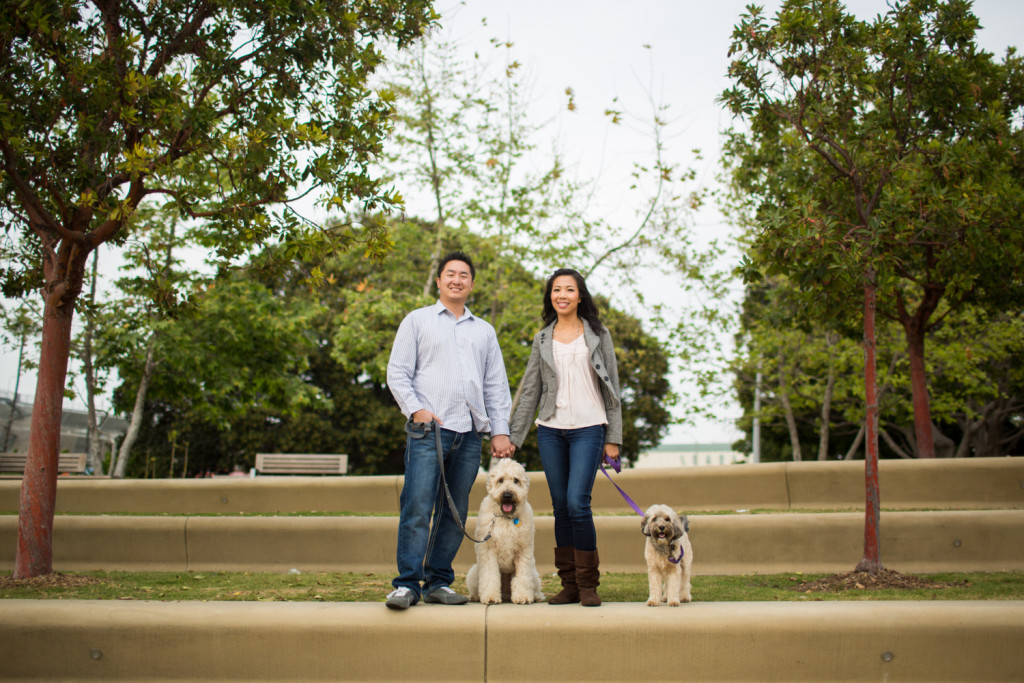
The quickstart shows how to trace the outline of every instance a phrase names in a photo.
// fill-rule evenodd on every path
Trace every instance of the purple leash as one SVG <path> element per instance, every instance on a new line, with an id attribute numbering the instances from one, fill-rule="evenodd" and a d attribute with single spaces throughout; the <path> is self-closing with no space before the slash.
<path id="1" fill-rule="evenodd" d="M 625 491 L 612 479 L 602 463 L 601 470 L 624 499 L 639 516 L 643 517 L 644 513 Z M 619 461 L 611 458 L 606 455 L 604 458 L 604 463 L 612 467 L 616 473 L 621 473 L 621 465 Z M 678 558 L 668 557 L 669 562 L 676 564 L 680 563 L 684 556 L 685 550 L 680 543 L 680 554 Z"/>
<path id="2" fill-rule="evenodd" d="M 643 517 L 644 513 L 634 501 L 630 497 L 610 476 L 602 463 L 601 470 L 624 499 L 639 516 Z M 611 458 L 606 455 L 604 458 L 604 462 L 611 466 L 617 474 L 621 472 L 621 465 L 619 461 Z"/>

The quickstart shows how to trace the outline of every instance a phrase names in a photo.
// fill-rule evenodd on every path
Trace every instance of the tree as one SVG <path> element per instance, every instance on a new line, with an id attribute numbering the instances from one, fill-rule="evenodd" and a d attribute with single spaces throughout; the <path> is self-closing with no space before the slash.
<path id="1" fill-rule="evenodd" d="M 877 395 L 874 334 L 876 310 L 888 311 L 905 327 L 914 391 L 916 446 L 921 457 L 934 456 L 924 365 L 924 338 L 943 302 L 948 309 L 996 291 L 993 274 L 1007 267 L 1019 273 L 1021 258 L 1007 259 L 999 241 L 1019 244 L 1019 135 L 1011 124 L 1022 94 L 1012 88 L 1021 61 L 1011 53 L 1001 65 L 973 43 L 978 23 L 962 0 L 912 0 L 898 4 L 870 24 L 853 19 L 836 0 L 791 0 L 784 3 L 773 26 L 764 21 L 760 8 L 751 7 L 734 30 L 730 74 L 734 84 L 721 98 L 734 113 L 750 118 L 750 134 L 736 133 L 731 148 L 743 170 L 736 176 L 742 187 L 760 196 L 759 221 L 765 229 L 756 239 L 747 274 L 756 278 L 756 263 L 788 275 L 801 287 L 818 294 L 820 304 L 849 297 L 853 288 L 863 291 L 868 507 L 864 557 L 858 569 L 878 570 Z"/>
<path id="2" fill-rule="evenodd" d="M 667 140 L 673 123 L 670 108 L 649 95 L 642 114 L 632 113 L 633 103 L 612 102 L 604 111 L 581 112 L 569 87 L 562 117 L 604 116 L 608 126 L 623 126 L 638 131 L 646 150 L 627 176 L 610 187 L 574 173 L 563 164 L 557 140 L 545 141 L 547 123 L 529 98 L 528 67 L 516 58 L 514 41 L 489 39 L 489 49 L 476 52 L 470 65 L 459 60 L 456 47 L 433 34 L 423 40 L 421 48 L 392 63 L 388 85 L 399 94 L 399 126 L 389 142 L 394 148 L 388 171 L 406 182 L 410 196 L 428 196 L 430 209 L 421 209 L 421 215 L 435 215 L 434 254 L 439 258 L 446 229 L 462 226 L 497 241 L 494 248 L 540 274 L 569 264 L 597 282 L 615 279 L 610 303 L 643 311 L 648 327 L 668 343 L 669 352 L 685 372 L 697 374 L 694 358 L 711 354 L 709 326 L 721 325 L 726 317 L 718 304 L 725 292 L 713 263 L 719 252 L 715 244 L 703 254 L 694 246 L 687 217 L 703 200 L 704 192 L 687 188 L 697 174 L 673 160 Z M 683 292 L 704 294 L 700 303 L 674 311 L 652 304 L 640 283 L 644 272 L 668 276 Z M 515 304 L 503 305 L 519 277 L 509 274 L 508 288 L 501 283 L 503 260 L 493 260 L 495 284 L 489 315 L 506 315 Z M 632 208 L 635 219 L 609 218 L 609 203 Z M 431 258 L 424 273 L 424 294 L 432 287 L 436 262 Z M 708 408 L 704 397 L 687 397 L 695 412 Z M 491 317 L 496 328 L 504 324 L 500 319 Z M 701 378 L 706 388 L 709 378 L 706 373 Z"/>
<path id="3" fill-rule="evenodd" d="M 5 452 L 9 450 L 11 429 L 17 413 L 18 389 L 23 371 L 35 366 L 35 362 L 31 356 L 26 357 L 26 346 L 30 338 L 36 337 L 39 332 L 39 321 L 40 317 L 35 302 L 29 301 L 21 301 L 14 309 L 0 309 L 0 321 L 2 325 L 0 332 L 0 338 L 7 344 L 17 344 L 18 350 L 18 367 L 16 373 L 15 390 L 10 402 L 10 410 L 4 426 L 0 450 Z"/>
<path id="4" fill-rule="evenodd" d="M 273 317 L 286 318 L 304 310 L 304 360 L 289 367 L 267 363 L 259 372 L 229 373 L 236 380 L 235 393 L 240 399 L 257 394 L 250 379 L 274 372 L 301 384 L 310 400 L 295 411 L 266 401 L 253 402 L 214 423 L 194 408 L 200 395 L 177 379 L 172 383 L 158 378 L 149 395 L 136 452 L 148 452 L 163 473 L 168 470 L 172 440 L 189 445 L 191 473 L 227 469 L 236 464 L 251 464 L 255 452 L 347 452 L 353 474 L 401 474 L 404 446 L 403 420 L 385 383 L 386 367 L 396 328 L 411 309 L 436 301 L 436 293 L 420 294 L 421 275 L 432 257 L 434 222 L 395 222 L 388 230 L 397 240 L 394 253 L 380 265 L 351 252 L 309 261 L 296 261 L 284 272 L 268 272 L 255 268 L 245 270 L 250 286 L 272 293 L 279 307 Z M 501 284 L 505 288 L 497 331 L 510 381 L 517 384 L 525 368 L 533 335 L 541 325 L 539 315 L 543 284 L 509 256 L 495 250 L 495 241 L 452 227 L 441 245 L 446 250 L 462 249 L 473 255 L 477 270 L 474 298 L 468 304 L 475 315 L 490 317 L 497 270 L 503 270 Z M 634 454 L 657 443 L 670 421 L 671 392 L 666 376 L 669 358 L 660 342 L 644 332 L 638 320 L 602 303 L 603 319 L 610 327 L 617 346 L 624 399 L 624 451 Z M 205 361 L 215 367 L 228 366 L 232 359 L 248 357 L 252 350 L 240 346 L 252 323 L 244 316 L 224 316 L 219 308 L 202 308 L 197 317 L 180 323 L 185 330 L 217 326 L 222 343 L 208 351 Z M 166 357 L 160 377 L 189 377 L 188 357 Z M 540 468 L 533 436 L 519 456 L 529 467 Z M 132 387 L 139 363 L 136 358 L 122 373 L 125 387 Z M 310 286 L 309 277 L 316 268 L 322 272 L 323 286 Z M 206 372 L 211 379 L 226 375 L 222 372 Z"/>
<path id="5" fill-rule="evenodd" d="M 168 444 L 177 443 L 175 435 L 182 435 L 181 444 L 187 444 L 185 425 L 208 425 L 213 431 L 230 429 L 249 413 L 268 413 L 286 416 L 317 407 L 319 400 L 314 389 L 304 379 L 314 342 L 310 327 L 316 309 L 307 301 L 285 301 L 278 293 L 247 277 L 246 273 L 239 273 L 211 284 L 194 306 L 183 308 L 175 318 L 162 318 L 153 325 L 153 331 L 137 335 L 130 326 L 108 328 L 106 355 L 120 357 L 119 374 L 124 381 L 115 395 L 115 405 L 121 413 L 143 404 L 132 420 L 132 447 L 147 422 L 163 421 L 170 427 L 162 433 Z M 117 462 L 117 476 L 126 476 L 130 453 L 122 449 Z M 136 390 L 146 372 L 150 373 L 147 391 L 141 394 Z M 153 358 L 159 358 L 160 372 L 152 372 Z M 198 466 L 203 460 L 194 457 L 193 464 Z M 238 460 L 232 457 L 228 468 Z M 151 439 L 146 447 L 156 446 Z"/>
<path id="6" fill-rule="evenodd" d="M 813 291 L 831 291 L 840 299 L 864 275 L 877 298 L 879 314 L 898 321 L 904 329 L 910 362 L 915 409 L 915 440 L 920 457 L 934 456 L 923 351 L 927 332 L 953 310 L 969 302 L 1006 301 L 995 280 L 1024 267 L 1020 258 L 1007 257 L 998 242 L 1020 241 L 1019 132 L 1011 122 L 1022 101 L 1018 88 L 1020 61 L 1011 51 L 1002 65 L 974 45 L 977 20 L 962 1 L 916 0 L 899 4 L 872 24 L 855 21 L 837 2 L 786 2 L 775 25 L 768 27 L 756 9 L 741 22 L 734 35 L 732 75 L 737 86 L 722 95 L 733 111 L 758 118 L 750 133 L 751 146 L 760 149 L 761 175 L 776 175 L 773 188 L 761 177 L 762 198 L 786 196 L 772 219 L 788 226 L 783 240 L 759 242 L 767 257 L 790 262 L 786 269 L 800 272 L 799 284 Z M 732 147 L 749 166 L 754 150 L 739 144 Z M 795 183 L 810 183 L 804 192 Z"/>
<path id="7" fill-rule="evenodd" d="M 401 46 L 420 34 L 434 17 L 428 0 L 357 0 L 326 3 L 182 0 L 140 6 L 116 0 L 97 4 L 68 0 L 47 4 L 6 3 L 0 25 L 4 56 L 0 98 L 0 212 L 6 224 L 22 228 L 21 259 L 5 262 L 2 287 L 7 295 L 38 289 L 44 301 L 42 344 L 30 447 L 20 506 L 16 578 L 51 572 L 51 540 L 62 393 L 68 361 L 72 314 L 82 288 L 86 259 L 99 244 L 126 239 L 137 207 L 155 196 L 172 203 L 183 216 L 205 220 L 204 245 L 226 263 L 264 242 L 287 242 L 295 251 L 316 251 L 333 243 L 363 239 L 372 254 L 387 248 L 382 231 L 325 233 L 306 223 L 288 206 L 305 197 L 318 198 L 328 207 L 392 207 L 398 198 L 369 175 L 368 164 L 380 150 L 391 106 L 386 96 L 372 94 L 364 84 L 381 60 L 379 45 L 393 40 Z"/>

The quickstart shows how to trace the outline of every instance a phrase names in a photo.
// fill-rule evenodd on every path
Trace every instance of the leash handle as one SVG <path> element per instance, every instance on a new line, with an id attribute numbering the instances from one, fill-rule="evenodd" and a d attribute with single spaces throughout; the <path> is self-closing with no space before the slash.
<path id="1" fill-rule="evenodd" d="M 466 538 L 475 543 L 482 543 L 487 541 L 492 536 L 489 532 L 484 539 L 478 540 L 469 534 L 464 525 L 459 514 L 455 503 L 451 495 L 446 479 L 442 443 L 440 433 L 440 424 L 435 421 L 431 422 L 435 437 L 436 449 L 443 488 L 451 514 Z"/>

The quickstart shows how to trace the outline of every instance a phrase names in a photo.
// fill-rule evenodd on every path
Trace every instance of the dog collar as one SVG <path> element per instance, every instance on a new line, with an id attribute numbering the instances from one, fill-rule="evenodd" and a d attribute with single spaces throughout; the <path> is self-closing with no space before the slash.
<path id="1" fill-rule="evenodd" d="M 508 519 L 515 525 L 520 525 L 520 518 L 518 517 L 513 518 L 506 515 L 500 514 L 496 514 L 493 516 Z"/>
<path id="2" fill-rule="evenodd" d="M 680 554 L 678 558 L 668 557 L 669 561 L 675 564 L 677 564 L 681 562 L 684 556 L 685 550 L 681 544 L 680 549 Z"/>

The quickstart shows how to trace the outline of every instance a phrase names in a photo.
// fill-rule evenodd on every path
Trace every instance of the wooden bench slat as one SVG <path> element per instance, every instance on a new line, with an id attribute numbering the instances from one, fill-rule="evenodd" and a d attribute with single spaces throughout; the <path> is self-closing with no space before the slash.
<path id="1" fill-rule="evenodd" d="M 60 453 L 58 461 L 58 473 L 83 473 L 86 467 L 87 453 Z M 27 457 L 27 453 L 0 453 L 0 472 L 12 472 L 23 474 L 26 465 Z"/>
<path id="2" fill-rule="evenodd" d="M 347 473 L 347 454 L 278 454 L 257 454 L 255 468 L 256 474 L 316 474 L 339 475 Z"/>

